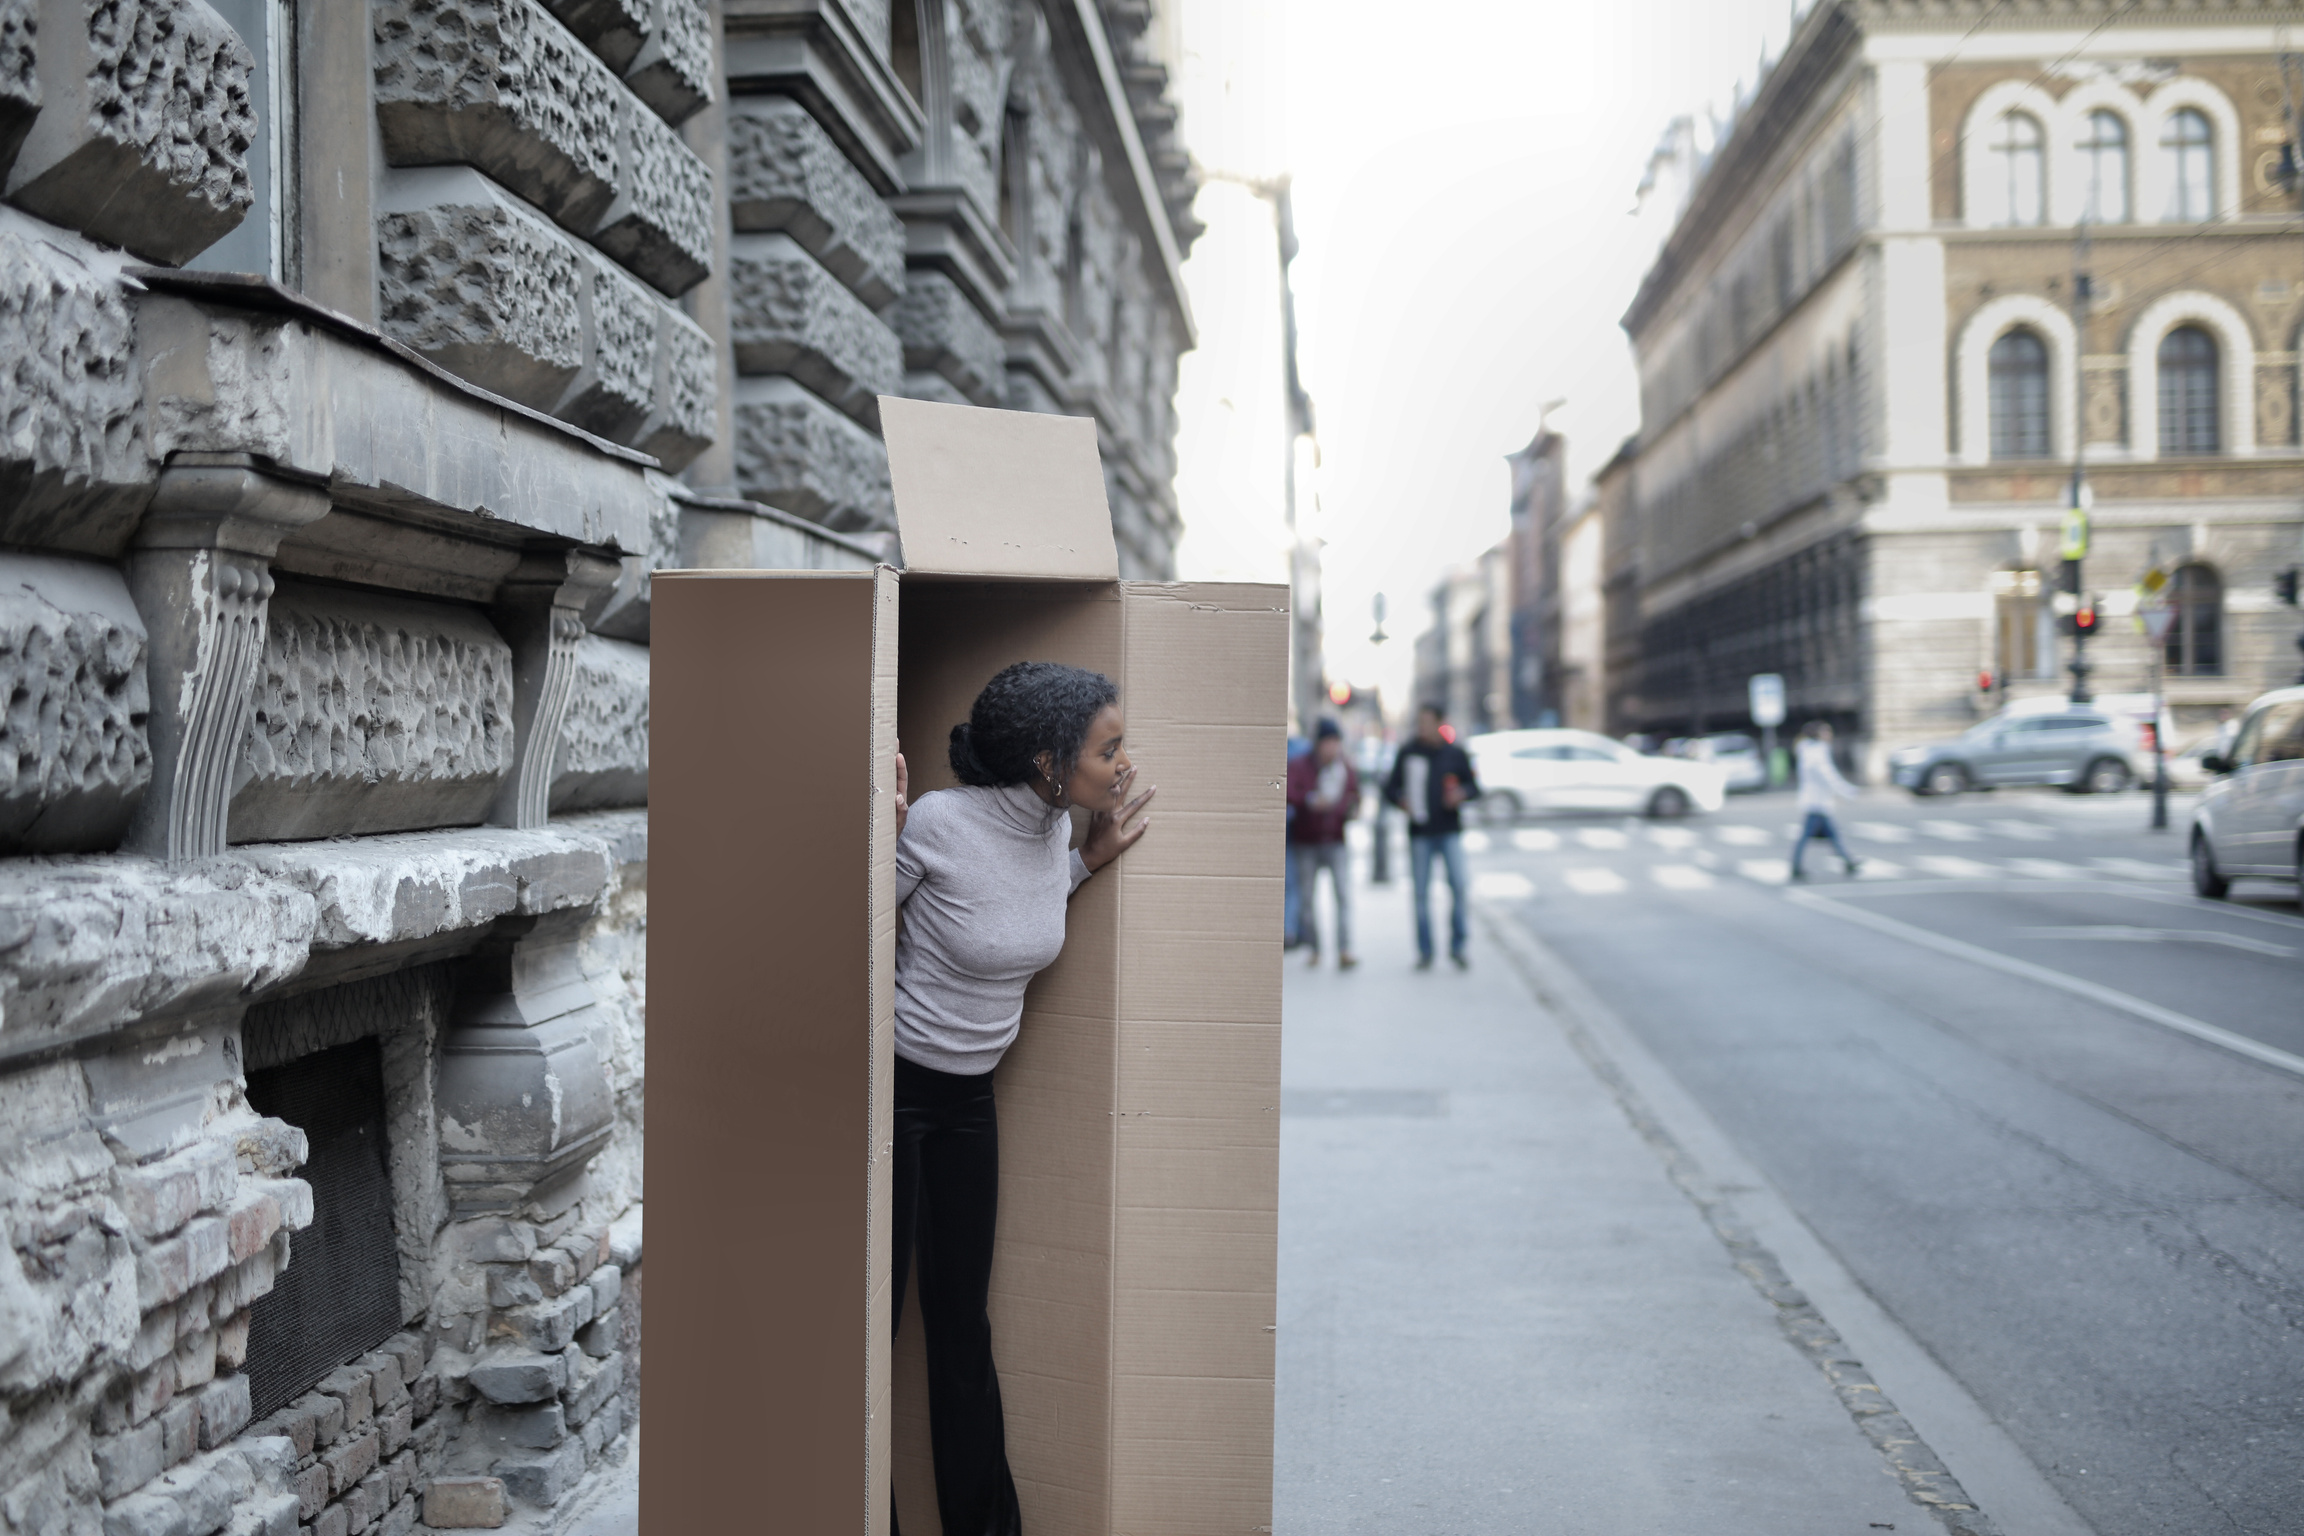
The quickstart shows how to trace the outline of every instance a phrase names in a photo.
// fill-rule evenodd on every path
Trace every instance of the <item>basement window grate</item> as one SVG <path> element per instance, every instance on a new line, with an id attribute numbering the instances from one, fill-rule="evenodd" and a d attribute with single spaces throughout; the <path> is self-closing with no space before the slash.
<path id="1" fill-rule="evenodd" d="M 398 1258 L 388 1163 L 381 1049 L 372 1037 L 247 1073 L 247 1097 L 257 1111 L 300 1127 L 309 1139 L 310 1157 L 298 1174 L 314 1188 L 315 1221 L 291 1237 L 291 1258 L 270 1293 L 253 1304 L 247 1367 L 254 1417 L 261 1418 L 293 1400 L 336 1369 L 388 1339 L 401 1325 Z"/>

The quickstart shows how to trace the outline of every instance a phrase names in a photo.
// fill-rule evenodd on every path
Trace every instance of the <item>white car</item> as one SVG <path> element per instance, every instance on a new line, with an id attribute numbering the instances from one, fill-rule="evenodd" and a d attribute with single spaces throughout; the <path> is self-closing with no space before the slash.
<path id="1" fill-rule="evenodd" d="M 1526 811 L 1623 811 L 1663 818 L 1683 816 L 1694 810 L 1717 811 L 1725 800 L 1727 771 L 1717 764 L 1673 758 L 1645 756 L 1620 743 L 1594 733 L 1570 729 L 1529 729 L 1498 732 L 1472 737 L 1465 743 L 1484 794 L 1477 804 L 1486 820 L 1507 821 Z"/>
<path id="2" fill-rule="evenodd" d="M 2202 765 L 2217 776 L 2204 791 L 2194 814 L 2190 847 L 2194 886 L 2200 896 L 2221 899 L 2235 876 L 2267 877 L 2290 881 L 2304 880 L 2304 686 L 2266 693 L 2251 705 L 2228 752 L 2203 756 Z"/>

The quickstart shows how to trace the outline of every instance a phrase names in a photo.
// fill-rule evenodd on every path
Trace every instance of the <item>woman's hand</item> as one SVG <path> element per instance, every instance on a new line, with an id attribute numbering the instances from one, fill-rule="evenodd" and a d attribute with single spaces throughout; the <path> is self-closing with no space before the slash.
<path id="1" fill-rule="evenodd" d="M 1098 870 L 1132 846 L 1148 831 L 1151 824 L 1148 819 L 1134 820 L 1157 792 L 1156 785 L 1126 802 L 1117 812 L 1099 811 L 1091 815 L 1086 837 L 1080 851 L 1084 863 L 1091 872 Z"/>
<path id="2" fill-rule="evenodd" d="M 900 836 L 905 827 L 908 815 L 908 772 L 905 758 L 901 751 L 899 742 L 894 764 L 895 776 L 894 813 L 896 831 Z"/>

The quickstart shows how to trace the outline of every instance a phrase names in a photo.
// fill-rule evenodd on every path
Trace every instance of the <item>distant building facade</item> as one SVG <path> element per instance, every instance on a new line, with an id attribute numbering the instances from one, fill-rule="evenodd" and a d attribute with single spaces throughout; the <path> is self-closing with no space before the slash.
<path id="1" fill-rule="evenodd" d="M 1513 712 L 1513 593 L 1509 547 L 1501 543 L 1446 574 L 1430 593 L 1428 625 L 1415 641 L 1415 704 L 1440 703 L 1457 732 L 1466 735 L 1511 728 L 1519 722 Z"/>
<path id="2" fill-rule="evenodd" d="M 2176 11 L 2089 0 L 2048 17 L 1967 0 L 1922 9 L 1890 0 L 1828 0 L 1816 5 L 1706 168 L 1624 322 L 1638 357 L 1643 423 L 1627 476 L 1635 534 L 1603 562 L 1637 599 L 1638 668 L 1611 683 L 1616 725 L 1675 734 L 1745 725 L 1748 676 L 1784 674 L 1792 720 L 1831 720 L 1874 767 L 1897 745 L 1954 731 L 2008 698 L 2068 688 L 2053 608 L 2061 515 L 2074 454 L 2083 456 L 2096 501 L 2086 586 L 2105 598 L 2092 687 L 2103 693 L 2146 687 L 2154 651 L 2132 623 L 2134 583 L 2155 567 L 2174 581 L 2181 613 L 2164 651 L 2171 707 L 2188 727 L 2296 676 L 2298 614 L 2273 602 L 2274 577 L 2304 554 L 2304 449 L 2297 434 L 2298 332 L 2304 321 L 2304 238 L 2296 233 L 2297 197 L 2275 179 L 2297 92 L 2283 84 L 2276 21 L 2261 5 L 2211 0 Z M 2094 297 L 2074 324 L 2075 266 L 2092 275 Z"/>
<path id="3" fill-rule="evenodd" d="M 1165 86 L 1174 19 L 1141 0 L 0 0 L 0 672 L 11 694 L 0 815 L 0 1536 L 555 1529 L 588 1480 L 627 1454 L 640 1405 L 651 573 L 663 567 L 864 567 L 897 551 L 875 399 L 881 392 L 1094 416 L 1125 574 L 1173 572 L 1172 379 L 1191 330 L 1178 279 L 1193 183 Z"/>

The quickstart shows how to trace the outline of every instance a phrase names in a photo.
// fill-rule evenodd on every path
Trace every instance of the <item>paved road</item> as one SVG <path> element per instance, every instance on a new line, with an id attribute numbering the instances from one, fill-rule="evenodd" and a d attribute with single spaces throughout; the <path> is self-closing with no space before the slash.
<path id="1" fill-rule="evenodd" d="M 2181 832 L 2149 833 L 2146 798 L 2010 792 L 1922 802 L 1885 790 L 1860 801 L 1844 818 L 1865 869 L 1852 881 L 1814 844 L 1805 885 L 1785 885 L 1788 798 L 1738 798 L 1722 814 L 1667 826 L 1617 820 L 1535 822 L 1475 839 L 1476 885 L 1565 959 L 1764 1175 L 1879 1304 L 1958 1380 L 2100 1536 L 2304 1532 L 2304 929 L 2292 888 L 2241 885 L 2227 904 L 2194 899 L 2183 876 Z"/>

